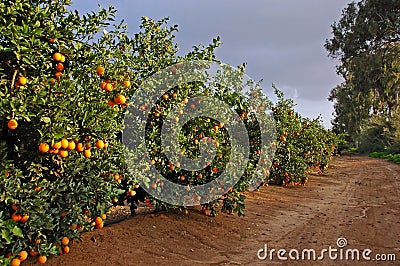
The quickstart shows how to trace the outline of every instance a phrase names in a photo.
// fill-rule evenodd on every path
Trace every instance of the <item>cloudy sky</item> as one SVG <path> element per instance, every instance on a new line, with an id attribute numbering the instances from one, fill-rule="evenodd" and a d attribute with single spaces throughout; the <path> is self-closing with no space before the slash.
<path id="1" fill-rule="evenodd" d="M 326 126 L 330 126 L 333 109 L 332 103 L 327 101 L 330 89 L 343 81 L 336 75 L 335 68 L 337 62 L 327 57 L 327 53 L 323 46 L 325 40 L 331 36 L 330 24 L 339 19 L 343 10 L 351 0 L 199 0 L 108 0 L 94 1 L 74 0 L 73 8 L 77 9 L 82 12 L 97 10 L 99 3 L 103 6 L 113 5 L 118 11 L 118 19 L 124 19 L 128 25 L 129 32 L 133 34 L 139 30 L 140 16 L 147 16 L 154 19 L 169 17 L 171 25 L 179 24 L 179 31 L 176 36 L 181 54 L 190 51 L 191 47 L 200 43 L 209 44 L 215 36 L 220 36 L 223 43 L 216 53 L 220 61 L 235 66 L 239 65 L 243 62 L 248 62 L 247 74 L 255 80 L 263 80 L 263 88 L 267 95 L 271 93 L 272 82 L 289 97 L 294 98 L 298 105 L 297 110 L 303 115 L 314 118 L 321 114 Z"/>

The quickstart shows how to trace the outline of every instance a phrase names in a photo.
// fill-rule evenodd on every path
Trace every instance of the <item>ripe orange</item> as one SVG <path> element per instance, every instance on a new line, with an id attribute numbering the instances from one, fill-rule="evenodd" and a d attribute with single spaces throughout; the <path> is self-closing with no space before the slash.
<path id="1" fill-rule="evenodd" d="M 45 264 L 47 260 L 47 257 L 43 255 L 41 257 L 40 255 L 37 259 L 37 262 L 41 264 Z"/>
<path id="2" fill-rule="evenodd" d="M 30 250 L 29 252 L 29 256 L 30 255 L 33 257 L 39 254 L 38 253 L 38 252 L 34 250 Z"/>
<path id="3" fill-rule="evenodd" d="M 133 197 L 136 193 L 137 192 L 133 190 L 129 190 L 128 193 L 129 196 Z"/>
<path id="4" fill-rule="evenodd" d="M 104 148 L 107 149 L 109 145 L 109 143 L 107 142 L 104 143 Z"/>
<path id="5" fill-rule="evenodd" d="M 84 151 L 84 147 L 83 143 L 79 142 L 76 146 L 76 150 L 77 152 L 81 152 Z"/>
<path id="6" fill-rule="evenodd" d="M 104 227 L 104 223 L 102 222 L 98 224 L 96 224 L 96 228 L 99 229 L 103 228 Z"/>
<path id="7" fill-rule="evenodd" d="M 60 72 L 64 70 L 64 65 L 62 63 L 58 63 L 56 66 L 56 70 Z"/>
<path id="8" fill-rule="evenodd" d="M 48 40 L 49 43 L 54 44 L 55 43 L 55 39 L 53 38 L 52 38 Z"/>
<path id="9" fill-rule="evenodd" d="M 107 83 L 104 88 L 104 90 L 108 91 L 106 92 L 111 92 L 113 89 L 113 85 L 111 83 Z"/>
<path id="10" fill-rule="evenodd" d="M 151 187 L 152 189 L 156 189 L 157 188 L 157 184 L 156 183 L 152 183 Z"/>
<path id="11" fill-rule="evenodd" d="M 97 75 L 101 76 L 104 75 L 105 71 L 105 68 L 101 66 L 98 66 L 96 70 Z"/>
<path id="12" fill-rule="evenodd" d="M 61 55 L 61 57 L 60 62 L 63 63 L 64 63 L 66 59 L 64 55 Z"/>
<path id="13" fill-rule="evenodd" d="M 57 79 L 61 79 L 59 78 L 63 75 L 62 72 L 58 72 L 60 71 L 57 72 L 54 74 Z"/>
<path id="14" fill-rule="evenodd" d="M 218 168 L 214 167 L 213 166 L 212 171 L 213 173 L 217 173 L 219 171 Z"/>
<path id="15" fill-rule="evenodd" d="M 69 143 L 67 139 L 63 138 L 61 141 L 61 148 L 66 149 L 68 148 Z"/>
<path id="16" fill-rule="evenodd" d="M 108 100 L 107 103 L 109 106 L 114 107 L 114 105 L 115 105 L 113 100 Z"/>
<path id="17" fill-rule="evenodd" d="M 85 151 L 84 149 L 84 157 L 86 158 L 90 158 L 92 154 L 91 155 L 91 150 L 90 149 L 86 149 Z"/>
<path id="18" fill-rule="evenodd" d="M 12 130 L 15 130 L 18 126 L 18 122 L 14 119 L 12 119 L 8 121 L 8 128 Z"/>
<path id="19" fill-rule="evenodd" d="M 180 180 L 183 181 L 186 179 L 185 176 L 180 176 Z"/>
<path id="20" fill-rule="evenodd" d="M 102 214 L 101 218 L 103 219 L 101 220 L 106 220 L 107 216 L 106 214 Z"/>
<path id="21" fill-rule="evenodd" d="M 22 250 L 19 254 L 20 257 L 19 260 L 22 261 L 26 260 L 28 256 L 28 252 L 27 252 L 23 250 L 23 252 Z"/>
<path id="22" fill-rule="evenodd" d="M 60 149 L 62 145 L 61 141 L 57 142 L 56 142 L 52 145 L 53 149 Z"/>
<path id="23" fill-rule="evenodd" d="M 67 237 L 63 237 L 61 240 L 61 244 L 65 246 L 69 244 L 69 238 Z"/>
<path id="24" fill-rule="evenodd" d="M 131 83 L 130 80 L 126 80 L 124 81 L 124 85 L 126 88 L 130 88 L 131 87 Z"/>
<path id="25" fill-rule="evenodd" d="M 66 254 L 68 254 L 70 252 L 70 248 L 67 246 L 66 245 L 63 249 L 63 253 Z"/>
<path id="26" fill-rule="evenodd" d="M 184 104 L 187 104 L 188 102 L 188 98 L 184 98 L 183 101 Z"/>
<path id="27" fill-rule="evenodd" d="M 96 147 L 99 149 L 103 149 L 105 145 L 103 141 L 101 140 L 97 140 L 96 143 Z"/>
<path id="28" fill-rule="evenodd" d="M 76 145 L 74 141 L 69 141 L 67 149 L 70 150 L 70 151 L 75 149 L 76 147 Z"/>
<path id="29" fill-rule="evenodd" d="M 47 143 L 41 143 L 39 146 L 39 151 L 43 153 L 44 153 L 48 152 L 50 147 L 49 146 Z"/>
<path id="30" fill-rule="evenodd" d="M 53 149 L 49 150 L 49 153 L 54 154 L 55 154 L 55 155 L 59 153 L 59 149 Z"/>
<path id="31" fill-rule="evenodd" d="M 21 262 L 18 258 L 14 258 L 11 262 L 11 266 L 19 266 Z"/>
<path id="32" fill-rule="evenodd" d="M 11 217 L 12 219 L 13 220 L 17 222 L 19 222 L 21 220 L 22 216 L 20 214 L 14 213 L 13 213 Z"/>
<path id="33" fill-rule="evenodd" d="M 15 211 L 19 209 L 19 206 L 13 204 L 12 207 L 13 210 Z"/>
<path id="34" fill-rule="evenodd" d="M 125 104 L 126 102 L 126 97 L 123 95 L 118 95 L 118 96 L 114 98 L 114 103 L 119 104 Z"/>
<path id="35" fill-rule="evenodd" d="M 96 225 L 103 223 L 103 219 L 100 217 L 96 217 L 94 221 Z"/>
<path id="36" fill-rule="evenodd" d="M 29 216 L 26 214 L 22 216 L 20 222 L 24 223 L 28 221 L 27 220 L 29 219 Z"/>
<path id="37" fill-rule="evenodd" d="M 104 81 L 103 80 L 100 84 L 100 88 L 104 90 L 105 90 L 105 87 L 108 83 Z"/>
<path id="38" fill-rule="evenodd" d="M 20 85 L 26 85 L 27 83 L 27 79 L 24 77 L 19 77 L 18 82 Z"/>
<path id="39" fill-rule="evenodd" d="M 62 58 L 63 55 L 61 53 L 57 52 L 53 54 L 53 59 L 56 61 L 61 62 Z"/>
<path id="40" fill-rule="evenodd" d="M 282 135 L 281 137 L 280 135 L 280 138 L 282 142 L 286 142 L 286 137 Z"/>
<path id="41" fill-rule="evenodd" d="M 41 187 L 39 186 L 35 188 L 35 191 L 38 192 L 41 190 Z"/>

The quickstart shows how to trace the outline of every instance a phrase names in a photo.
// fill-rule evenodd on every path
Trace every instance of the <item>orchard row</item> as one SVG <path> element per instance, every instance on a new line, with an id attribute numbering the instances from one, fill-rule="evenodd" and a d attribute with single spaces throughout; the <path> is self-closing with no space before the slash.
<path id="1" fill-rule="evenodd" d="M 37 1 L 21 0 L 17 6 L 11 1 L 3 1 L 0 5 L 1 16 L 9 21 L 9 25 L 0 25 L 1 32 L 0 97 L 0 228 L 2 232 L 0 246 L 0 264 L 18 265 L 31 256 L 37 256 L 38 263 L 45 263 L 48 255 L 68 253 L 70 240 L 79 239 L 82 232 L 102 228 L 112 206 L 129 202 L 133 213 L 139 202 L 158 208 L 179 208 L 164 203 L 148 195 L 137 182 L 146 178 L 144 170 L 133 173 L 128 168 L 120 133 L 124 128 L 124 117 L 127 113 L 133 96 L 143 81 L 158 71 L 168 67 L 172 76 L 178 74 L 184 62 L 195 60 L 217 61 L 214 50 L 220 45 L 218 37 L 210 45 L 196 47 L 184 56 L 177 56 L 174 37 L 177 27 L 167 25 L 167 19 L 156 21 L 143 17 L 139 32 L 132 37 L 128 36 L 125 24 L 116 24 L 112 31 L 102 30 L 114 21 L 115 9 L 102 9 L 86 17 L 68 10 L 68 1 Z M 199 147 L 204 136 L 214 143 L 218 154 L 213 161 L 206 163 L 203 170 L 195 172 L 184 171 L 178 163 L 167 160 L 160 138 L 163 121 L 175 105 L 183 107 L 173 119 L 175 123 L 179 122 L 185 106 L 198 105 L 190 99 L 197 96 L 211 96 L 226 101 L 244 122 L 250 138 L 249 164 L 238 183 L 220 189 L 221 198 L 202 205 L 205 214 L 214 215 L 221 211 L 244 215 L 245 194 L 258 163 L 266 164 L 260 161 L 263 148 L 259 138 L 259 127 L 249 100 L 265 100 L 269 106 L 261 105 L 259 109 L 271 109 L 276 123 L 277 137 L 273 147 L 277 149 L 270 169 L 264 169 L 264 184 L 303 185 L 307 180 L 307 173 L 315 168 L 321 171 L 325 170 L 338 142 L 337 137 L 322 127 L 320 121 L 303 118 L 294 111 L 294 102 L 286 99 L 277 89 L 278 102 L 274 105 L 264 96 L 255 97 L 221 88 L 205 88 L 204 84 L 193 82 L 171 89 L 158 100 L 155 106 L 138 105 L 141 111 L 148 113 L 146 136 L 148 166 L 152 165 L 170 181 L 189 186 L 204 184 L 218 177 L 225 169 L 231 154 L 231 145 L 224 123 L 203 117 L 193 119 L 187 123 L 179 134 L 181 154 L 194 159 L 199 155 Z M 165 186 L 160 180 L 148 184 L 147 189 L 161 190 Z M 244 66 L 240 66 L 237 71 L 244 74 Z"/>

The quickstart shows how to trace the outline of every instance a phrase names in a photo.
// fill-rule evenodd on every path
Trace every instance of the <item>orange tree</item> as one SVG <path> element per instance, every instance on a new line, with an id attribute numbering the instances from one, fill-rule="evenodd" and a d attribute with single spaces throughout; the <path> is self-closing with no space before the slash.
<path id="1" fill-rule="evenodd" d="M 115 11 L 112 7 L 82 16 L 67 9 L 70 0 L 50 1 L 22 1 L 1 1 L 0 6 L 1 19 L 0 54 L 2 59 L 0 66 L 0 155 L 2 159 L 0 169 L 0 228 L 2 232 L 0 246 L 0 256 L 9 255 L 6 264 L 20 251 L 27 251 L 32 255 L 48 255 L 62 252 L 61 238 L 77 238 L 82 231 L 102 227 L 105 214 L 122 193 L 134 196 L 137 186 L 135 180 L 128 172 L 123 159 L 123 148 L 118 136 L 123 127 L 124 110 L 129 103 L 129 95 L 147 75 L 172 63 L 176 49 L 172 42 L 172 34 L 176 27 L 161 27 L 166 20 L 155 22 L 144 17 L 141 25 L 142 31 L 131 38 L 127 37 L 125 25 L 120 24 L 109 26 L 114 20 Z"/>
<path id="2" fill-rule="evenodd" d="M 302 117 L 299 113 L 294 110 L 295 104 L 293 100 L 285 98 L 282 92 L 275 88 L 275 93 L 278 99 L 277 103 L 272 108 L 276 123 L 277 139 L 277 149 L 274 158 L 273 166 L 269 178 L 269 182 L 277 184 L 282 184 L 286 185 L 291 184 L 299 185 L 306 184 L 311 167 L 318 167 L 321 173 L 327 169 L 329 161 L 331 160 L 336 148 L 340 141 L 338 136 L 322 126 L 319 118 L 312 120 Z"/>
<path id="3" fill-rule="evenodd" d="M 165 90 L 154 103 L 148 103 L 138 95 L 136 106 L 132 111 L 134 117 L 128 120 L 132 129 L 140 128 L 142 123 L 146 124 L 144 136 L 146 147 L 142 153 L 135 148 L 144 145 L 137 141 L 128 145 L 132 150 L 129 157 L 136 161 L 146 158 L 145 163 L 134 170 L 137 177 L 144 181 L 147 190 L 151 194 L 160 196 L 148 198 L 148 205 L 152 204 L 159 208 L 169 208 L 177 202 L 185 202 L 185 206 L 193 199 L 185 200 L 179 200 L 184 196 L 193 197 L 194 204 L 202 204 L 204 213 L 215 215 L 218 211 L 235 212 L 240 216 L 244 214 L 244 191 L 254 182 L 253 175 L 263 176 L 258 182 L 259 186 L 267 173 L 268 160 L 272 160 L 272 154 L 268 148 L 272 149 L 267 143 L 262 148 L 262 133 L 272 134 L 275 132 L 261 132 L 260 127 L 259 113 L 271 106 L 271 102 L 263 95 L 254 82 L 245 82 L 244 65 L 236 69 L 229 68 L 210 86 L 201 81 L 191 81 Z M 232 150 L 232 143 L 228 132 L 232 125 L 228 118 L 226 121 L 213 118 L 213 111 L 233 118 L 237 121 L 243 121 L 243 129 L 248 135 L 249 155 L 238 182 L 231 182 L 235 174 L 229 175 L 228 180 L 218 180 L 219 184 L 210 190 L 210 194 L 204 193 L 189 195 L 170 187 L 167 181 L 179 184 L 183 190 L 207 184 L 224 175 L 228 168 L 233 164 L 240 165 L 246 158 L 235 158 L 236 154 Z M 206 52 L 201 54 L 198 49 L 182 58 L 183 63 L 179 62 L 159 75 L 162 79 L 171 80 L 179 79 L 181 72 L 186 75 L 192 67 L 191 60 L 196 59 L 195 70 L 202 69 L 202 64 L 208 67 L 206 62 L 215 61 L 214 49 L 220 44 L 216 38 L 211 45 L 205 48 Z M 190 119 L 179 128 L 178 132 L 168 131 L 168 136 L 177 133 L 178 142 L 170 146 L 163 146 L 163 127 L 174 107 L 179 109 L 171 116 L 172 124 L 178 124 L 181 119 L 185 119 L 186 114 L 195 113 L 197 108 L 208 100 L 204 98 L 212 99 L 228 104 L 229 108 L 233 113 L 224 111 L 215 102 L 208 106 L 200 107 L 202 114 Z M 200 155 L 203 141 L 215 147 L 215 156 L 202 164 L 199 170 L 186 170 L 176 158 L 165 156 L 171 149 L 183 156 L 195 161 Z M 161 201 L 156 198 L 170 198 L 175 196 L 180 199 L 176 201 Z M 260 160 L 262 152 L 266 152 L 270 157 Z M 263 123 L 273 122 L 266 115 Z M 153 166 L 157 170 L 153 179 Z M 148 94 L 143 90 L 142 94 L 148 98 Z M 226 84 L 233 84 L 234 90 Z M 258 168 L 258 163 L 266 166 Z M 208 113 L 203 110 L 211 107 Z M 129 141 L 132 135 L 126 134 Z M 137 116 L 142 118 L 138 124 Z M 216 199 L 209 195 L 217 195 Z M 134 130 L 133 136 L 138 134 Z M 246 87 L 248 91 L 244 92 Z"/>
<path id="4" fill-rule="evenodd" d="M 0 228 L 2 232 L 0 246 L 0 262 L 9 263 L 14 259 L 23 260 L 25 251 L 32 255 L 42 255 L 37 259 L 44 263 L 46 255 L 68 252 L 68 241 L 62 240 L 78 238 L 82 231 L 102 227 L 107 212 L 112 204 L 119 204 L 125 198 L 132 201 L 149 197 L 143 192 L 138 199 L 136 194 L 140 189 L 125 163 L 121 138 L 124 116 L 131 97 L 145 78 L 166 67 L 175 64 L 171 71 L 175 72 L 182 60 L 216 60 L 214 51 L 220 42 L 216 38 L 210 46 L 197 46 L 184 57 L 176 56 L 177 47 L 172 39 L 177 26 L 166 27 L 167 20 L 154 21 L 143 16 L 140 32 L 129 38 L 125 24 L 112 25 L 116 11 L 112 7 L 81 16 L 78 12 L 68 10 L 69 0 L 41 1 L 17 0 L 0 2 L 1 25 L 0 54 L 2 60 L 0 64 L 0 158 Z M 250 166 L 240 184 L 227 190 L 219 202 L 228 210 L 243 214 L 244 204 L 243 192 L 254 170 Z M 246 126 L 250 131 L 257 132 L 249 106 L 241 103 L 246 99 L 226 90 L 220 90 L 221 98 L 230 99 L 239 115 L 246 120 Z M 212 132 L 215 122 L 200 118 L 188 124 L 186 129 L 191 130 L 197 126 L 200 134 L 209 134 L 222 144 L 227 139 L 221 124 L 221 135 Z M 188 156 L 195 156 L 196 151 L 191 151 L 194 137 L 192 133 L 182 138 L 182 144 L 188 151 Z M 182 100 L 198 90 L 199 83 L 191 91 L 190 84 L 176 95 L 176 100 Z M 260 151 L 260 141 L 254 141 L 251 150 L 251 161 L 256 164 Z M 230 151 L 221 147 L 222 158 L 216 161 L 220 165 L 218 172 L 223 168 L 223 159 Z M 198 174 L 177 182 L 201 180 Z M 168 163 L 168 170 L 172 171 L 168 161 L 158 161 L 163 170 Z M 149 204 L 163 205 L 154 199 L 146 199 Z M 217 202 L 203 207 L 216 208 Z M 149 146 L 155 145 L 150 137 Z M 210 173 L 217 173 L 213 166 Z M 254 133 L 252 138 L 257 139 L 258 135 Z M 183 176 L 175 171 L 174 176 Z"/>

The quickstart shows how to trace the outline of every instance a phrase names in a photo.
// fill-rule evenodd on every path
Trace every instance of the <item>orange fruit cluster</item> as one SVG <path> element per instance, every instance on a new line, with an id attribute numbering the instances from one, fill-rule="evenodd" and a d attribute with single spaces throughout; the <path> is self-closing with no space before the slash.
<path id="1" fill-rule="evenodd" d="M 126 96 L 120 94 L 113 98 L 109 100 L 108 99 L 107 104 L 113 107 L 116 105 L 121 105 L 121 107 L 127 107 L 126 100 L 127 102 Z M 116 87 L 116 82 L 111 82 L 110 80 L 106 79 L 100 83 L 100 87 L 101 89 L 107 91 L 105 92 L 110 92 L 114 90 Z M 105 68 L 101 66 L 98 66 L 96 70 L 97 75 L 99 76 L 103 76 L 105 72 Z M 119 82 L 119 84 L 121 84 L 126 88 L 130 88 L 131 86 L 131 82 L 130 80 L 126 80 L 123 82 Z"/>
<path id="2" fill-rule="evenodd" d="M 19 266 L 21 263 L 22 262 L 26 260 L 28 256 L 28 252 L 27 252 L 23 250 L 24 251 L 20 251 L 19 256 L 19 257 L 14 258 L 11 262 L 11 266 Z"/>
<path id="3" fill-rule="evenodd" d="M 66 59 L 64 55 L 58 52 L 57 52 L 53 54 L 53 58 L 57 63 L 55 69 L 56 67 L 56 71 L 55 74 L 54 74 L 57 79 L 60 79 L 63 74 L 64 67 L 63 63 L 64 63 Z"/>
<path id="4" fill-rule="evenodd" d="M 91 147 L 89 143 L 85 144 L 77 140 L 68 140 L 64 138 L 54 143 L 51 146 L 45 142 L 41 143 L 38 148 L 41 153 L 49 153 L 53 154 L 58 155 L 62 158 L 68 157 L 70 151 L 75 151 L 79 153 L 82 152 L 85 158 L 90 158 L 92 155 L 91 151 Z M 97 140 L 95 146 L 99 149 L 107 148 L 109 143 L 106 143 L 102 140 Z"/>

